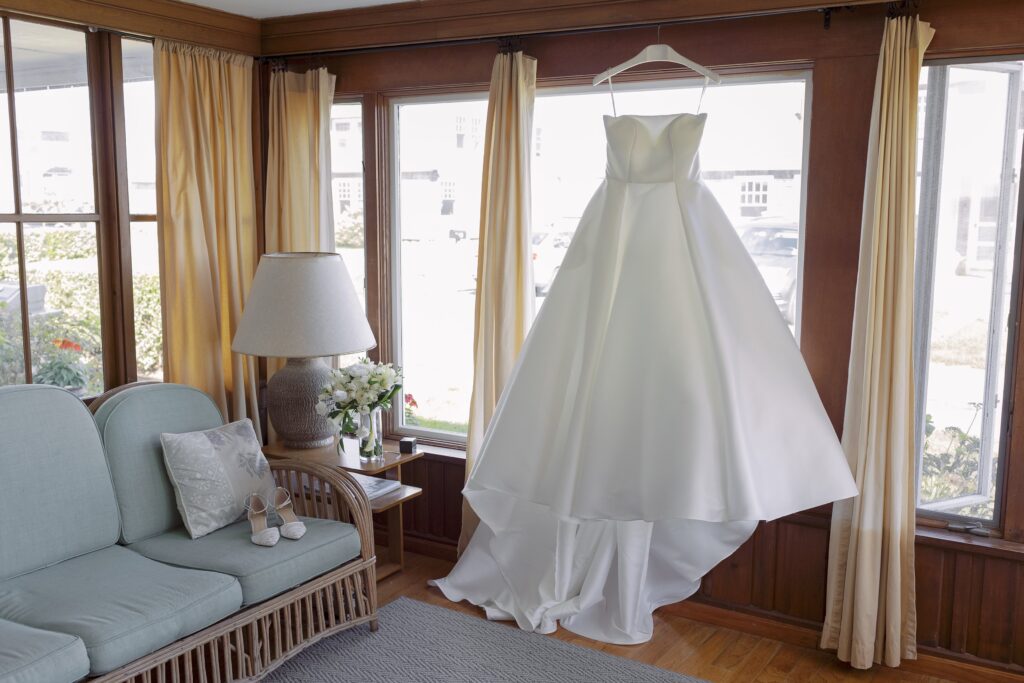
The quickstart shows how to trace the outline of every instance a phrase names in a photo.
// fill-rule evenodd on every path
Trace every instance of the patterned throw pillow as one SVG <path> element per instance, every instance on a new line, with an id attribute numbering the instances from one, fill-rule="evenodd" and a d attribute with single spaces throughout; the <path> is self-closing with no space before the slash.
<path id="1" fill-rule="evenodd" d="M 237 521 L 245 513 L 244 502 L 249 493 L 259 493 L 269 502 L 271 493 L 276 486 L 250 419 L 243 419 L 214 429 L 178 434 L 161 433 L 165 465 L 175 493 L 178 509 L 192 538 L 196 539 Z"/>

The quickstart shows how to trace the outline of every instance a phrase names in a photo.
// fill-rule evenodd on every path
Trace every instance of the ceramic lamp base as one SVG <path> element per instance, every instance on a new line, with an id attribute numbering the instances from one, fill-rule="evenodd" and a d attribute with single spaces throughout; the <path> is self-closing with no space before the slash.
<path id="1" fill-rule="evenodd" d="M 267 406 L 269 418 L 279 437 L 286 447 L 303 449 L 323 447 L 332 443 L 337 430 L 330 421 L 316 413 L 315 408 L 319 394 L 330 379 L 331 369 L 319 358 L 290 358 L 285 366 L 272 375 L 267 386 Z"/>

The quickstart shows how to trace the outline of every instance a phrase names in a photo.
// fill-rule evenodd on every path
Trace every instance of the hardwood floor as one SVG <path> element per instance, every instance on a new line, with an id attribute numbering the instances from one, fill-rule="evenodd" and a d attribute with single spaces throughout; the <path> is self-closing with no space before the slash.
<path id="1" fill-rule="evenodd" d="M 854 670 L 838 661 L 832 654 L 808 648 L 803 648 L 721 627 L 713 626 L 681 617 L 656 612 L 654 638 L 648 643 L 635 646 L 608 645 L 580 637 L 560 628 L 553 636 L 561 640 L 588 647 L 717 683 L 762 683 L 805 682 L 840 683 L 848 681 L 879 683 L 951 683 L 943 679 L 885 668 L 867 671 Z M 438 590 L 427 586 L 426 580 L 446 575 L 451 565 L 448 561 L 407 553 L 405 569 L 378 584 L 380 605 L 403 596 L 483 618 L 480 610 L 466 603 L 454 604 L 446 600 Z"/>

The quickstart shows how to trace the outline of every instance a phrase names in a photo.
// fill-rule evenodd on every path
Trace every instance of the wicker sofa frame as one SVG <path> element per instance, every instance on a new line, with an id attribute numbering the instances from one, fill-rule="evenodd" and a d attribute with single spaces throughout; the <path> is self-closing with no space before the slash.
<path id="1" fill-rule="evenodd" d="M 372 516 L 366 494 L 353 478 L 343 471 L 319 465 L 288 460 L 277 460 L 269 463 L 276 482 L 291 492 L 296 513 L 302 516 L 348 522 L 355 526 L 361 540 L 361 552 L 358 558 L 286 592 L 237 613 L 209 627 L 90 681 L 108 683 L 127 681 L 131 683 L 227 683 L 231 681 L 256 681 L 308 646 L 334 633 L 366 623 L 372 632 L 377 630 L 377 600 Z"/>

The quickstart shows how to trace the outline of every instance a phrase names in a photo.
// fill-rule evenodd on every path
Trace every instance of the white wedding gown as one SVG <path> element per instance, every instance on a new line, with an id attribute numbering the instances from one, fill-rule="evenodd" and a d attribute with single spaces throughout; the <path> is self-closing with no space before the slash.
<path id="1" fill-rule="evenodd" d="M 482 522 L 449 577 L 433 582 L 453 601 L 466 600 L 483 607 L 491 619 L 515 619 L 522 629 L 549 632 L 559 624 L 583 636 L 622 645 L 650 640 L 655 608 L 687 598 L 697 590 L 702 576 L 741 545 L 758 522 L 858 494 L 849 467 L 792 335 L 729 220 L 699 177 L 698 150 L 706 115 L 684 115 L 605 117 L 608 145 L 607 177 L 589 204 L 497 408 L 463 493 Z"/>

